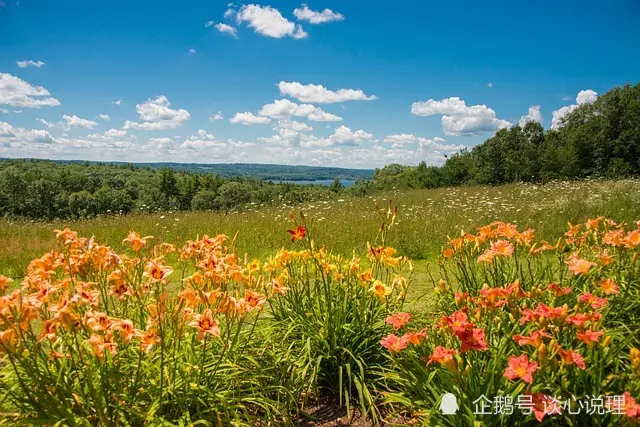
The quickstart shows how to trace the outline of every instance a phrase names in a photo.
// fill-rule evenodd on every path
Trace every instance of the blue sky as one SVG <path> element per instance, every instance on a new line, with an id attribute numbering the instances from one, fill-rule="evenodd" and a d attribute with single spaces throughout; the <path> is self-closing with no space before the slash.
<path id="1" fill-rule="evenodd" d="M 500 129 L 528 120 L 541 120 L 545 128 L 561 126 L 561 117 L 580 103 L 591 102 L 612 87 L 640 80 L 640 56 L 633 53 L 640 41 L 640 3 L 634 0 L 590 1 L 541 1 L 531 4 L 510 1 L 410 2 L 308 0 L 306 4 L 290 1 L 232 4 L 225 1 L 90 1 L 0 0 L 0 157 L 27 157 L 126 161 L 247 162 L 373 167 L 395 162 L 440 164 L 448 153 L 480 143 Z"/>

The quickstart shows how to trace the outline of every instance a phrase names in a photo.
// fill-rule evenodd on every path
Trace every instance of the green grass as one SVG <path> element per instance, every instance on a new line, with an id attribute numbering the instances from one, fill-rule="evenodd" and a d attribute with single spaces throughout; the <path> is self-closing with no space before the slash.
<path id="1" fill-rule="evenodd" d="M 393 191 L 372 196 L 318 201 L 297 206 L 264 206 L 248 205 L 244 211 L 226 213 L 212 212 L 170 212 L 107 217 L 88 220 L 39 222 L 0 220 L 0 273 L 15 278 L 21 277 L 29 261 L 56 247 L 52 229 L 68 226 L 85 236 L 95 236 L 98 240 L 118 248 L 129 230 L 155 236 L 157 240 L 179 244 L 198 235 L 223 233 L 232 237 L 238 231 L 237 247 L 252 258 L 265 258 L 281 247 L 292 247 L 285 231 L 291 225 L 287 217 L 292 209 L 302 210 L 309 219 L 312 232 L 318 242 L 326 243 L 329 250 L 348 255 L 354 250 L 363 252 L 367 242 L 375 238 L 379 225 L 373 208 L 374 200 L 378 200 L 381 208 L 386 208 L 386 200 L 391 199 L 399 209 L 399 223 L 387 242 L 416 261 L 416 277 L 419 291 L 427 278 L 428 263 L 419 260 L 434 260 L 447 238 L 497 220 L 514 222 L 523 227 L 534 227 L 541 238 L 552 238 L 566 232 L 567 222 L 577 223 L 601 214 L 619 221 L 634 221 L 640 218 L 640 180 L 609 181 L 603 180 L 574 182 L 557 182 L 544 185 L 514 184 L 496 187 L 479 186 L 425 190 Z"/>

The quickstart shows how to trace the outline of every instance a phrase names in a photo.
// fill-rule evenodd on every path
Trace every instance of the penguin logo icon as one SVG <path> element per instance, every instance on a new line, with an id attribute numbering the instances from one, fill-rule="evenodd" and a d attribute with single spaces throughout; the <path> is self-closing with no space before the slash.
<path id="1" fill-rule="evenodd" d="M 456 396 L 451 393 L 445 393 L 441 399 L 441 403 L 439 408 L 441 412 L 445 415 L 455 415 L 459 408 Z"/>

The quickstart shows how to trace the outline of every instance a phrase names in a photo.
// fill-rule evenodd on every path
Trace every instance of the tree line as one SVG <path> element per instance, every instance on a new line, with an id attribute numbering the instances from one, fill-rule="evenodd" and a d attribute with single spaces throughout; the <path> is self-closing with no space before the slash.
<path id="1" fill-rule="evenodd" d="M 132 165 L 95 164 L 74 162 L 65 164 L 53 161 L 16 159 L 0 161 L 0 216 L 11 217 L 24 217 L 36 219 L 86 218 L 104 214 L 126 214 L 133 211 L 200 210 L 231 210 L 245 207 L 252 203 L 257 204 L 297 203 L 329 197 L 345 190 L 337 179 L 330 187 L 288 184 L 275 184 L 252 178 L 225 178 L 213 174 L 178 171 L 168 168 L 136 167 Z"/>
<path id="2" fill-rule="evenodd" d="M 428 166 L 423 162 L 416 167 L 393 164 L 376 170 L 372 186 L 379 189 L 392 188 L 430 188 L 468 184 L 499 184 L 515 182 L 544 182 L 556 179 L 576 179 L 588 177 L 620 178 L 640 175 L 640 84 L 616 87 L 600 97 L 592 104 L 582 104 L 565 117 L 561 127 L 545 131 L 540 123 L 532 122 L 501 130 L 483 143 L 472 148 L 450 156 L 442 166 Z"/>

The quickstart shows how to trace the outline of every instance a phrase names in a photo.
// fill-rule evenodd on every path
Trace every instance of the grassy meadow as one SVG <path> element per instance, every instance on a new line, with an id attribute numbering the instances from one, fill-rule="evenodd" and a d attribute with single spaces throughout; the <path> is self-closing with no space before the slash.
<path id="1" fill-rule="evenodd" d="M 22 276 L 28 262 L 55 247 L 54 229 L 69 227 L 83 236 L 94 236 L 100 242 L 120 249 L 123 238 L 132 230 L 156 237 L 154 243 L 166 242 L 178 245 L 197 236 L 223 234 L 233 237 L 238 232 L 237 249 L 253 258 L 264 258 L 278 249 L 291 246 L 285 232 L 290 226 L 289 214 L 292 210 L 304 212 L 316 241 L 325 244 L 332 252 L 345 255 L 366 250 L 366 241 L 374 241 L 380 222 L 374 211 L 375 200 L 384 208 L 390 199 L 398 209 L 398 222 L 387 243 L 416 262 L 418 272 L 425 269 L 425 260 L 434 260 L 449 236 L 454 238 L 462 231 L 470 231 L 497 220 L 514 223 L 523 228 L 533 227 L 541 239 L 556 238 L 564 233 L 568 222 L 575 224 L 597 216 L 604 216 L 619 221 L 634 221 L 640 217 L 640 180 L 592 180 L 592 181 L 554 182 L 545 185 L 511 184 L 500 186 L 473 186 L 424 190 L 390 191 L 375 196 L 326 199 L 299 205 L 262 206 L 251 204 L 245 210 L 226 213 L 214 212 L 174 212 L 142 213 L 72 221 L 43 222 L 0 220 L 0 274 L 16 278 Z"/>
<path id="2" fill-rule="evenodd" d="M 2 220 L 0 228 L 0 419 L 18 424 L 174 426 L 339 425 L 481 425 L 492 427 L 546 422 L 550 425 L 590 426 L 635 425 L 640 419 L 640 340 L 636 334 L 640 323 L 640 180 L 593 180 L 535 185 L 516 184 L 497 187 L 460 187 L 435 190 L 392 191 L 373 197 L 333 198 L 295 206 L 247 206 L 243 211 L 223 213 L 158 212 L 50 223 Z M 477 412 L 477 403 L 483 396 L 513 406 L 510 412 Z M 446 417 L 438 409 L 448 393 L 455 393 L 460 405 L 459 417 Z M 599 395 L 602 409 L 596 416 L 580 409 Z"/>

